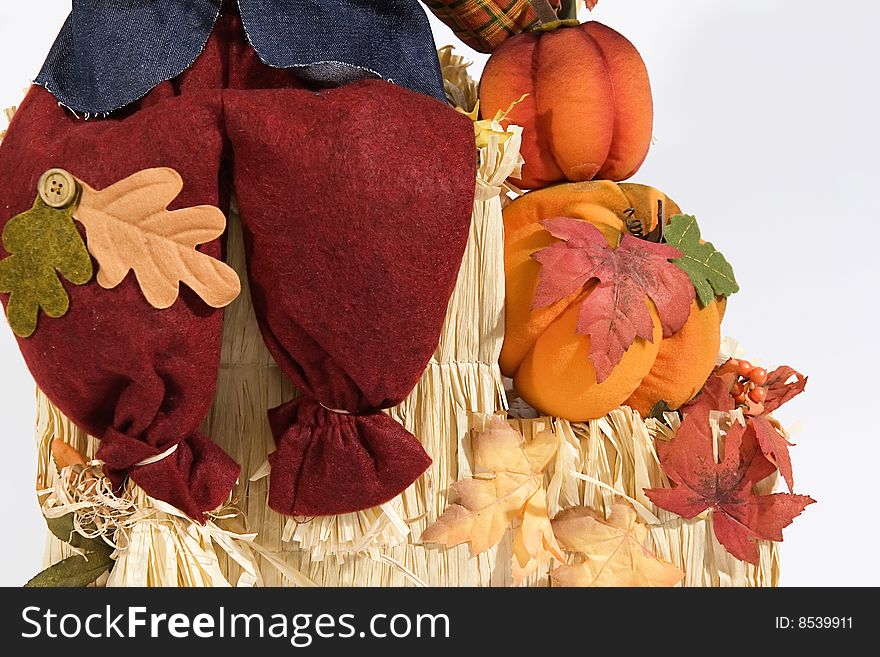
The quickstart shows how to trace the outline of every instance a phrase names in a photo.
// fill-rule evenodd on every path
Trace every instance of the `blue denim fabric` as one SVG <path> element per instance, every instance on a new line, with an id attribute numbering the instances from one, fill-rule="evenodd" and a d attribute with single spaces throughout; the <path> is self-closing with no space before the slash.
<path id="1" fill-rule="evenodd" d="M 247 38 L 265 64 L 284 68 L 297 67 L 303 77 L 321 84 L 340 84 L 371 77 L 383 78 L 445 102 L 442 78 L 428 19 L 417 0 L 238 0 Z M 177 76 L 191 65 L 201 52 L 221 11 L 222 0 L 73 0 L 73 9 L 35 82 L 49 89 L 64 106 L 87 115 L 109 113 L 142 97 L 158 84 Z"/>

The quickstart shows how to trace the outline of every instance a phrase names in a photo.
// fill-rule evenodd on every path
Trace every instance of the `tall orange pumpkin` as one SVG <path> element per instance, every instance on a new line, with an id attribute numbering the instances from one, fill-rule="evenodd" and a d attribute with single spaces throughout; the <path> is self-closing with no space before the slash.
<path id="1" fill-rule="evenodd" d="M 686 324 L 679 332 L 663 340 L 659 319 L 652 302 L 646 301 L 654 321 L 653 341 L 637 338 L 606 380 L 599 383 L 589 355 L 590 338 L 576 331 L 578 310 L 583 300 L 592 292 L 593 283 L 548 307 L 532 307 L 542 265 L 530 256 L 556 241 L 539 222 L 556 217 L 569 217 L 589 222 L 601 231 L 612 247 L 627 230 L 626 219 L 638 218 L 646 232 L 681 211 L 677 205 L 660 191 L 642 185 L 596 181 L 561 185 L 527 193 L 504 209 L 506 298 L 506 334 L 500 358 L 501 372 L 514 379 L 515 389 L 524 400 L 543 413 L 579 422 L 600 417 L 624 403 L 647 415 L 657 401 L 665 401 L 675 409 L 699 391 L 714 368 L 720 344 L 720 325 L 725 301 L 715 300 L 702 310 L 695 301 Z"/>
<path id="2" fill-rule="evenodd" d="M 653 104 L 647 69 L 636 48 L 624 37 L 609 27 L 593 21 L 577 25 L 563 25 L 553 30 L 524 33 L 508 39 L 494 53 L 487 63 L 480 84 L 480 99 L 483 116 L 490 117 L 528 93 L 509 115 L 510 122 L 524 127 L 521 152 L 525 160 L 521 178 L 512 181 L 525 189 L 541 188 L 558 182 L 600 179 L 622 181 L 634 175 L 646 158 L 652 137 L 653 121 Z"/>

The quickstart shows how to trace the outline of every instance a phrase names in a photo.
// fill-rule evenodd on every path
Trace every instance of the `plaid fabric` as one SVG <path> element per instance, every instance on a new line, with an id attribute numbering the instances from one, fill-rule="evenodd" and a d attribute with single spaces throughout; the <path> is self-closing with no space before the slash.
<path id="1" fill-rule="evenodd" d="M 491 52 L 508 38 L 525 30 L 537 23 L 537 17 L 528 0 L 423 0 L 433 13 L 451 28 L 461 40 L 479 52 Z"/>

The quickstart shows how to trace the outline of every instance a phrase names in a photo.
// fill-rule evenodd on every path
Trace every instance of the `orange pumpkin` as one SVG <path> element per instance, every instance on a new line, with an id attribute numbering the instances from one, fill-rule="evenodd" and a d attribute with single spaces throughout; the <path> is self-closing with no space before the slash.
<path id="1" fill-rule="evenodd" d="M 677 334 L 662 340 L 652 368 L 625 403 L 646 417 L 660 400 L 665 401 L 670 409 L 677 409 L 696 395 L 714 369 L 719 350 L 721 337 L 720 326 L 726 303 L 726 299 L 719 299 L 702 309 L 694 302 L 688 322 Z"/>
<path id="2" fill-rule="evenodd" d="M 633 216 L 640 220 L 646 233 L 682 210 L 659 190 L 641 185 L 598 181 L 566 184 L 531 192 L 514 201 L 504 210 L 506 297 L 506 335 L 500 359 L 502 373 L 514 379 L 514 386 L 522 398 L 543 413 L 576 421 L 594 419 L 627 402 L 645 416 L 660 399 L 676 408 L 690 399 L 701 387 L 713 369 L 720 344 L 720 325 L 724 304 L 716 300 L 701 310 L 695 302 L 685 327 L 665 341 L 652 301 L 645 299 L 654 320 L 653 342 L 637 337 L 608 378 L 598 384 L 589 353 L 590 338 L 575 331 L 580 303 L 591 292 L 593 283 L 551 306 L 533 309 L 532 305 L 542 266 L 530 256 L 536 251 L 548 247 L 555 241 L 539 222 L 553 217 L 571 217 L 590 222 L 602 232 L 611 246 L 616 246 L 622 234 L 627 232 L 626 219 Z"/>
<path id="3" fill-rule="evenodd" d="M 598 22 L 587 22 L 576 26 L 564 25 L 553 30 L 529 32 L 510 38 L 496 50 L 487 63 L 479 85 L 482 116 L 491 117 L 524 95 L 529 94 L 509 115 L 510 122 L 524 127 L 521 152 L 525 160 L 521 178 L 511 181 L 526 189 L 540 188 L 563 181 L 587 181 L 595 178 L 616 181 L 624 180 L 635 174 L 647 156 L 653 130 L 653 103 L 647 70 L 639 53 L 625 37 Z"/>

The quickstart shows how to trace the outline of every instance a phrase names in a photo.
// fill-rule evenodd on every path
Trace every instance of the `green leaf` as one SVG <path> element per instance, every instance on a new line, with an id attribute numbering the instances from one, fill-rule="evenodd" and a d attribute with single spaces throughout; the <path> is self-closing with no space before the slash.
<path id="1" fill-rule="evenodd" d="M 56 587 L 84 587 L 95 581 L 112 567 L 113 562 L 108 553 L 88 553 L 84 556 L 74 555 L 59 562 L 43 571 L 26 583 L 25 587 L 35 588 Z"/>
<path id="2" fill-rule="evenodd" d="M 103 552 L 110 553 L 114 550 L 103 541 L 99 539 L 86 538 L 74 530 L 74 517 L 72 512 L 64 516 L 56 518 L 46 518 L 47 525 L 52 534 L 64 542 L 69 544 L 75 548 L 90 552 L 103 553 Z"/>
<path id="3" fill-rule="evenodd" d="M 7 306 L 7 316 L 14 333 L 20 337 L 29 337 L 36 330 L 40 309 L 49 317 L 57 318 L 65 315 L 69 308 L 69 297 L 58 276 L 60 274 L 75 285 L 83 285 L 92 279 L 93 269 L 90 255 L 72 217 L 73 207 L 57 209 L 46 205 L 39 196 L 31 209 L 12 218 L 5 226 L 2 237 L 4 248 L 10 255 L 0 261 L 0 291 L 11 294 Z"/>
<path id="4" fill-rule="evenodd" d="M 688 215 L 677 215 L 672 217 L 665 229 L 664 238 L 666 243 L 680 250 L 683 255 L 671 262 L 687 273 L 693 283 L 700 306 L 705 307 L 717 296 L 727 297 L 739 291 L 739 286 L 735 278 L 732 267 L 720 252 L 709 242 L 701 243 L 701 233 L 695 217 Z"/>

